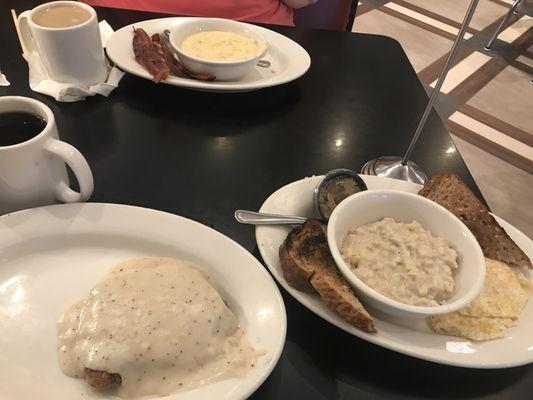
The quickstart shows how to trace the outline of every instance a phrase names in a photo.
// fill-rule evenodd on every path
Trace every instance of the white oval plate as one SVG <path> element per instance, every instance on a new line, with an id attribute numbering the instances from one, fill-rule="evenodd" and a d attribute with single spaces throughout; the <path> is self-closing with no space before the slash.
<path id="1" fill-rule="evenodd" d="M 249 91 L 283 84 L 294 80 L 300 77 L 309 69 L 311 62 L 310 56 L 304 48 L 292 40 L 278 33 L 262 27 L 246 24 L 264 37 L 269 46 L 267 52 L 263 58 L 271 62 L 271 66 L 267 68 L 256 67 L 250 74 L 237 81 L 222 81 L 206 82 L 171 76 L 161 83 L 199 90 L 215 92 L 236 92 Z M 130 73 L 146 79 L 152 80 L 152 76 L 135 59 L 132 46 L 133 32 L 133 27 L 144 29 L 148 34 L 161 33 L 166 29 L 171 29 L 186 21 L 192 17 L 172 17 L 144 21 L 126 26 L 116 31 L 108 40 L 106 46 L 107 55 L 118 67 Z"/>
<path id="2" fill-rule="evenodd" d="M 504 368 L 526 364 L 533 362 L 533 301 L 529 301 L 519 318 L 517 326 L 508 330 L 504 338 L 496 340 L 479 343 L 460 338 L 435 334 L 427 326 L 424 320 L 407 320 L 386 316 L 374 310 L 369 310 L 373 316 L 378 333 L 374 335 L 365 333 L 344 322 L 338 315 L 328 309 L 317 296 L 299 291 L 288 285 L 283 276 L 278 255 L 279 247 L 286 237 L 291 228 L 280 226 L 258 226 L 256 230 L 256 241 L 261 254 L 270 271 L 282 286 L 298 301 L 319 316 L 336 326 L 362 339 L 375 344 L 404 354 L 438 363 L 471 368 Z M 317 217 L 312 201 L 313 191 L 322 176 L 316 176 L 291 183 L 274 192 L 262 205 L 260 212 Z M 403 181 L 362 175 L 369 189 L 393 189 L 416 193 L 420 190 L 421 186 Z M 526 252 L 529 257 L 533 259 L 533 242 L 525 235 L 503 220 L 497 217 L 498 221 L 516 243 Z M 531 271 L 523 271 L 531 278 Z"/>
<path id="3" fill-rule="evenodd" d="M 191 220 L 155 210 L 120 205 L 87 203 L 58 205 L 27 210 L 0 217 L 0 397 L 4 399 L 119 399 L 117 397 L 92 391 L 82 380 L 67 377 L 61 371 L 57 363 L 56 347 L 57 343 L 56 321 L 61 312 L 73 301 L 86 295 L 108 268 L 123 260 L 141 256 L 164 256 L 186 259 L 196 263 L 206 271 L 221 294 L 238 317 L 252 345 L 263 353 L 256 366 L 245 378 L 220 381 L 194 390 L 174 394 L 164 398 L 169 400 L 242 399 L 254 392 L 268 376 L 279 359 L 284 344 L 286 329 L 286 317 L 283 300 L 273 280 L 261 264 L 248 252 L 234 241 L 214 230 Z"/>

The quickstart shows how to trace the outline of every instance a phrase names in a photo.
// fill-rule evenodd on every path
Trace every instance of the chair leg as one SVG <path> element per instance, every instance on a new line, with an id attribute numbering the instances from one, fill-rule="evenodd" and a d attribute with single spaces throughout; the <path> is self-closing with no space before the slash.
<path id="1" fill-rule="evenodd" d="M 488 42 L 484 48 L 486 49 L 484 50 L 491 50 L 493 44 L 496 39 L 501 32 L 503 28 L 507 23 L 513 13 L 518 9 L 522 2 L 522 0 L 515 0 L 512 5 L 509 11 L 505 16 L 494 33 L 493 34 Z"/>
<path id="2" fill-rule="evenodd" d="M 358 3 L 357 1 L 353 0 L 351 4 L 350 10 L 347 23 L 345 30 L 347 32 L 351 32 L 353 27 L 356 15 Z"/>

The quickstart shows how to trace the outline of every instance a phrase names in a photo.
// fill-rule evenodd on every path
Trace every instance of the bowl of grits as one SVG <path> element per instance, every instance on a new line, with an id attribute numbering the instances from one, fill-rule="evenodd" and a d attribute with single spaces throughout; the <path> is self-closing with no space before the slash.
<path id="1" fill-rule="evenodd" d="M 253 70 L 259 60 L 267 52 L 268 44 L 252 25 L 230 20 L 210 18 L 193 18 L 177 26 L 170 31 L 169 41 L 177 53 L 180 60 L 186 68 L 195 73 L 206 73 L 214 75 L 217 80 L 225 81 L 241 79 Z"/>
<path id="2" fill-rule="evenodd" d="M 409 193 L 392 190 L 369 190 L 349 196 L 335 208 L 329 220 L 327 229 L 328 245 L 339 270 L 365 303 L 374 308 L 391 315 L 412 318 L 421 318 L 453 312 L 465 307 L 481 293 L 485 278 L 485 262 L 481 248 L 473 235 L 461 220 L 443 207 L 424 197 Z"/>

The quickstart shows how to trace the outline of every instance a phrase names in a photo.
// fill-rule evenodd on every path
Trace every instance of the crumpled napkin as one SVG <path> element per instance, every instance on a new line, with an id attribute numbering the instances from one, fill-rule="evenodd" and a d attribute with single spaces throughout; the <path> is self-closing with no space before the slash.
<path id="1" fill-rule="evenodd" d="M 109 71 L 107 81 L 90 86 L 82 84 L 60 83 L 51 80 L 47 77 L 42 63 L 38 54 L 37 53 L 23 54 L 29 66 L 29 85 L 32 90 L 53 97 L 56 101 L 65 102 L 73 102 L 83 100 L 88 96 L 93 96 L 97 94 L 107 97 L 118 85 L 124 74 L 124 72 L 114 66 L 108 66 Z M 103 47 L 105 48 L 106 43 L 109 38 L 114 32 L 110 25 L 104 20 L 99 23 Z"/>
<path id="2" fill-rule="evenodd" d="M 7 79 L 5 75 L 0 71 L 0 86 L 9 86 L 10 84 L 10 83 Z"/>

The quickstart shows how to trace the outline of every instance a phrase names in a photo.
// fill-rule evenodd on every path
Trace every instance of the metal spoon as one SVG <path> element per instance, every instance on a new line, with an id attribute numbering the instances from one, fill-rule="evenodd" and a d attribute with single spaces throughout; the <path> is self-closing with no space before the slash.
<path id="1" fill-rule="evenodd" d="M 307 221 L 308 218 L 297 216 L 291 216 L 275 214 L 262 213 L 244 210 L 236 210 L 234 215 L 237 221 L 244 224 L 259 225 L 298 225 L 302 224 Z"/>
<path id="2" fill-rule="evenodd" d="M 327 222 L 336 205 L 350 195 L 368 189 L 363 180 L 354 171 L 347 169 L 336 169 L 327 173 L 314 190 L 314 195 L 313 202 L 318 213 L 324 222 Z M 297 225 L 302 224 L 309 219 L 306 217 L 261 213 L 244 210 L 235 210 L 235 217 L 237 221 L 244 224 L 261 225 Z"/>
<path id="3" fill-rule="evenodd" d="M 172 51 L 176 52 L 175 51 L 173 47 L 170 43 L 170 38 L 169 40 L 170 35 L 170 31 L 167 29 L 166 28 L 163 32 L 163 38 L 164 38 L 166 42 L 172 50 Z"/>
<path id="4" fill-rule="evenodd" d="M 271 66 L 271 62 L 267 60 L 261 59 L 260 59 L 257 64 L 257 66 L 264 68 L 268 68 Z M 169 41 L 170 34 L 170 30 L 166 29 L 163 31 L 163 35 L 166 40 L 169 45 L 170 43 L 170 39 Z M 170 46 L 173 50 L 174 50 L 172 46 Z"/>

